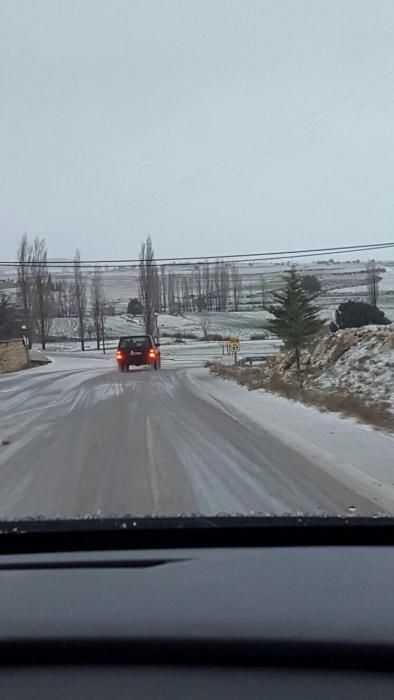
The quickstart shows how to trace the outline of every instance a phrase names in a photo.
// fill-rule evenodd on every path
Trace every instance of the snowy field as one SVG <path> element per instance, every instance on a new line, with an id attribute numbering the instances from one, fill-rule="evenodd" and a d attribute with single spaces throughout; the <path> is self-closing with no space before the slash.
<path id="1" fill-rule="evenodd" d="M 171 338 L 166 338 L 166 334 L 173 336 L 177 334 L 184 336 L 191 334 L 197 339 L 203 337 L 203 324 L 207 319 L 207 331 L 208 335 L 237 336 L 243 341 L 250 340 L 255 334 L 264 334 L 267 321 L 270 317 L 267 311 L 254 311 L 224 312 L 211 312 L 207 314 L 190 313 L 185 315 L 158 314 L 158 320 L 159 332 L 163 343 L 170 342 Z M 144 332 L 141 318 L 133 318 L 126 314 L 107 317 L 105 324 L 107 341 L 116 339 L 122 335 Z M 78 323 L 76 318 L 56 318 L 51 321 L 49 335 L 52 341 L 65 342 L 78 339 Z M 342 299 L 330 297 L 321 297 L 320 302 L 321 310 L 320 314 L 323 319 L 330 321 L 335 319 L 335 311 Z M 389 318 L 394 322 L 394 292 L 393 295 L 382 296 L 379 305 Z M 90 345 L 94 344 L 94 328 L 89 323 L 87 339 Z"/>
<path id="2" fill-rule="evenodd" d="M 316 275 L 322 282 L 323 289 L 346 291 L 365 289 L 366 271 L 366 261 L 334 263 L 311 261 L 307 262 L 295 261 L 300 274 Z M 104 289 L 107 300 L 118 305 L 119 311 L 125 310 L 125 306 L 131 297 L 137 297 L 139 291 L 138 270 L 124 268 L 120 270 L 103 268 Z M 281 263 L 239 263 L 239 270 L 242 278 L 244 295 L 252 290 L 260 290 L 262 278 L 266 289 L 274 289 L 282 285 L 282 277 L 289 268 L 291 261 Z M 383 278 L 379 284 L 381 291 L 394 291 L 394 261 L 377 261 L 377 267 L 384 267 L 386 271 L 380 274 Z M 0 266 L 0 291 L 13 294 L 17 277 L 16 269 Z M 54 280 L 61 279 L 71 282 L 73 278 L 71 269 L 54 268 L 51 272 Z M 194 270 L 194 265 L 185 268 L 174 266 L 169 268 L 183 274 L 192 274 Z M 86 274 L 88 285 L 94 271 L 88 270 Z"/>
<path id="3" fill-rule="evenodd" d="M 366 262 L 357 263 L 347 262 L 343 263 L 320 264 L 314 263 L 299 263 L 298 267 L 300 274 L 316 275 L 321 281 L 323 290 L 338 292 L 340 296 L 347 293 L 366 293 Z M 255 263 L 251 265 L 241 264 L 239 267 L 243 282 L 243 291 L 241 299 L 241 305 L 251 304 L 261 296 L 261 290 L 262 278 L 266 290 L 274 290 L 280 288 L 283 284 L 283 275 L 289 268 L 289 264 L 263 264 Z M 132 297 L 138 297 L 138 278 L 136 270 L 128 271 L 112 271 L 104 275 L 104 283 L 106 298 L 115 304 L 118 312 L 125 311 L 128 300 Z M 390 291 L 394 292 L 394 263 L 389 263 L 382 262 L 382 266 L 387 271 L 379 274 L 382 278 L 379 287 L 382 292 Z M 188 273 L 194 270 L 189 268 Z"/>
<path id="4" fill-rule="evenodd" d="M 203 336 L 203 325 L 206 318 L 208 323 L 207 330 L 209 335 L 237 336 L 244 340 L 249 340 L 251 336 L 263 330 L 269 315 L 267 311 L 259 309 L 258 292 L 263 269 L 268 289 L 277 288 L 284 270 L 282 265 L 255 265 L 250 268 L 241 268 L 244 279 L 242 311 L 234 312 L 211 312 L 207 314 L 189 313 L 182 315 L 158 314 L 160 334 L 192 334 L 199 338 Z M 365 282 L 365 265 L 358 263 L 345 263 L 325 265 L 304 265 L 301 270 L 305 274 L 317 274 L 326 290 L 319 297 L 317 301 L 321 309 L 321 317 L 330 321 L 334 319 L 336 309 L 340 303 L 348 298 L 356 298 L 365 299 L 367 292 Z M 106 331 L 109 339 L 138 330 L 141 319 L 133 318 L 125 313 L 128 298 L 138 295 L 137 274 L 135 270 L 129 271 L 112 271 L 104 275 L 106 299 L 116 308 L 116 314 L 106 318 Z M 380 291 L 379 305 L 389 318 L 394 319 L 394 264 L 386 264 L 379 287 Z M 63 340 L 78 338 L 78 325 L 76 319 L 56 318 L 51 321 L 50 335 Z M 89 327 L 89 341 L 94 339 L 94 330 L 90 322 Z M 249 306 L 244 305 L 250 294 Z M 358 280 L 362 280 L 364 284 L 357 284 Z M 253 309 L 254 299 L 257 308 Z"/>
<path id="5" fill-rule="evenodd" d="M 160 334 L 164 339 L 166 334 L 193 334 L 198 338 L 203 337 L 203 323 L 206 318 L 208 325 L 207 330 L 208 334 L 219 334 L 225 336 L 238 336 L 242 339 L 249 340 L 251 335 L 264 331 L 263 326 L 269 315 L 266 311 L 254 311 L 252 312 L 212 312 L 208 314 L 191 313 L 186 315 L 180 315 L 158 314 L 158 323 Z M 133 318 L 127 314 L 120 315 L 107 317 L 105 323 L 106 335 L 110 338 L 134 333 L 143 332 L 142 318 Z M 64 339 L 78 339 L 78 322 L 76 318 L 56 318 L 51 321 L 49 336 Z M 88 328 L 90 336 L 89 341 L 94 339 L 94 328 Z"/>
<path id="6" fill-rule="evenodd" d="M 391 292 L 394 294 L 394 265 L 384 265 L 387 271 L 378 275 L 382 277 L 378 285 L 380 293 Z M 345 284 L 339 284 L 336 288 L 337 291 L 342 294 L 351 293 L 366 293 L 366 285 L 364 284 L 349 286 Z"/>
<path id="7" fill-rule="evenodd" d="M 194 335 L 198 338 L 204 337 L 203 326 L 207 318 L 207 331 L 208 335 L 237 336 L 243 341 L 250 340 L 251 336 L 263 331 L 270 314 L 261 309 L 261 278 L 264 277 L 266 290 L 277 288 L 281 283 L 281 276 L 287 270 L 287 265 L 254 263 L 256 264 L 240 266 L 243 282 L 243 293 L 241 301 L 241 310 L 237 312 L 212 312 L 208 314 L 190 313 L 183 315 L 159 314 L 159 327 L 163 342 L 166 334 Z M 316 274 L 322 282 L 323 290 L 317 301 L 321 309 L 321 317 L 330 321 L 334 319 L 336 309 L 341 302 L 349 298 L 366 300 L 365 262 L 328 263 L 322 264 L 313 262 L 300 264 L 299 269 L 302 274 Z M 114 308 L 114 313 L 106 318 L 106 334 L 109 342 L 123 335 L 128 335 L 141 329 L 141 318 L 133 318 L 126 313 L 127 303 L 130 298 L 138 295 L 138 272 L 134 270 L 111 270 L 104 273 L 104 283 L 106 299 Z M 394 263 L 382 263 L 386 271 L 381 273 L 379 305 L 390 319 L 394 321 Z M 55 318 L 51 320 L 49 335 L 52 341 L 63 342 L 78 340 L 78 324 L 76 318 Z M 15 284 L 16 272 L 4 267 L 0 272 L 0 293 L 5 293 L 14 298 L 16 293 Z M 94 332 L 93 323 L 88 321 L 88 343 L 94 347 Z M 64 279 L 72 280 L 71 271 L 58 271 L 54 276 L 59 275 Z M 91 273 L 88 273 L 88 288 Z"/>

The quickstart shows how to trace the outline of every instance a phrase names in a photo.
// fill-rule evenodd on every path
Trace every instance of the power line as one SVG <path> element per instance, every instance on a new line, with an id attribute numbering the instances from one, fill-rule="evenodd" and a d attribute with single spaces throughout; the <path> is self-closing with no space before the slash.
<path id="1" fill-rule="evenodd" d="M 318 135 L 314 138 L 302 143 L 298 147 L 288 149 L 281 153 L 277 153 L 267 160 L 268 156 L 318 131 L 321 126 L 311 130 L 298 137 L 291 140 L 286 144 L 280 144 L 265 154 L 261 154 L 258 161 L 251 167 L 246 164 L 236 166 L 225 172 L 217 174 L 214 179 L 204 183 L 197 183 L 187 190 L 180 193 L 176 193 L 160 202 L 152 208 L 147 208 L 135 211 L 126 216 L 118 217 L 111 220 L 121 222 L 126 220 L 133 216 L 139 216 L 153 213 L 169 205 L 174 200 L 189 198 L 207 191 L 213 186 L 217 186 L 241 177 L 249 177 L 259 170 L 277 161 L 292 155 L 311 146 L 328 137 L 376 114 L 394 105 L 394 101 L 391 101 L 367 113 L 353 119 L 335 128 Z M 356 108 L 338 118 L 343 119 L 359 108 Z M 337 117 L 334 121 L 338 121 Z"/>
<path id="2" fill-rule="evenodd" d="M 211 188 L 241 177 L 248 177 L 270 164 L 299 152 L 324 139 L 376 114 L 394 104 L 393 100 L 334 128 L 319 134 L 318 132 L 335 122 L 345 119 L 355 112 L 393 92 L 393 87 L 383 93 L 361 104 L 325 123 L 315 126 L 302 134 L 292 138 L 285 143 L 280 143 L 265 153 L 257 155 L 251 163 L 240 163 L 224 171 L 213 174 L 209 180 L 194 182 L 182 189 L 160 199 L 160 194 L 152 196 L 153 206 L 146 205 L 141 208 L 134 208 L 127 214 L 111 217 L 111 222 L 121 222 L 126 221 L 133 216 L 141 216 L 153 213 L 169 205 L 175 201 L 186 199 L 205 192 Z M 314 134 L 318 134 L 314 138 L 307 140 L 294 148 L 294 144 Z"/>
<path id="3" fill-rule="evenodd" d="M 285 261 L 289 259 L 294 259 L 355 252 L 364 252 L 378 250 L 386 250 L 394 247 L 394 242 L 363 244 L 348 246 L 342 246 L 315 248 L 270 252 L 230 254 L 215 256 L 199 256 L 164 258 L 156 258 L 151 265 L 171 267 L 176 266 L 180 268 L 201 265 L 208 265 L 236 263 L 241 264 L 271 261 Z M 139 268 L 140 261 L 136 259 L 112 259 L 110 260 L 80 260 L 80 268 L 93 269 L 99 266 L 104 267 L 115 266 L 127 269 Z M 47 268 L 73 268 L 75 261 L 67 260 L 68 261 L 47 262 Z M 0 267 L 35 266 L 34 262 L 19 263 L 18 261 L 0 261 Z"/>
<path id="4" fill-rule="evenodd" d="M 243 258 L 251 258 L 256 259 L 260 257 L 275 256 L 284 256 L 296 254 L 321 253 L 325 253 L 344 251 L 348 251 L 368 249 L 377 249 L 389 247 L 394 247 L 394 242 L 383 242 L 379 243 L 356 244 L 345 246 L 338 246 L 301 249 L 284 250 L 267 252 L 227 254 L 217 255 L 185 256 L 165 257 L 155 258 L 155 263 L 166 263 L 170 264 L 177 263 L 181 261 L 205 261 L 216 262 L 217 259 L 231 259 L 235 258 L 240 261 Z M 92 264 L 96 265 L 107 264 L 122 264 L 141 263 L 139 258 L 125 258 L 121 259 L 92 259 L 80 260 L 81 264 Z M 66 260 L 62 261 L 49 261 L 48 264 L 61 267 L 74 264 L 74 260 Z M 0 261 L 0 265 L 19 265 L 19 261 Z"/>
<path id="5" fill-rule="evenodd" d="M 204 175 L 253 151 L 257 150 L 260 146 L 273 140 L 317 118 L 341 104 L 379 83 L 386 80 L 394 75 L 394 70 L 389 70 L 358 88 L 349 92 L 328 105 L 318 110 L 288 126 L 280 129 L 258 142 L 228 157 L 215 162 L 209 166 L 201 169 L 190 175 L 180 179 L 155 193 L 152 198 L 159 198 L 161 193 L 165 193 L 174 188 L 189 182 Z M 148 195 L 137 199 L 122 208 L 127 209 L 133 208 L 148 199 Z M 81 220 L 76 225 L 85 223 L 101 216 L 107 217 L 108 214 L 100 215 L 96 214 L 85 218 Z M 172 197 L 176 196 L 175 192 Z M 198 182 L 194 184 L 198 186 Z"/>

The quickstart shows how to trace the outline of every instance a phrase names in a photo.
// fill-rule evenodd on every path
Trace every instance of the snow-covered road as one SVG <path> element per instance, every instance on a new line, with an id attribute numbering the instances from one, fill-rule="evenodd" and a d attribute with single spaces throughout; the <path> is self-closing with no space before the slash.
<path id="1" fill-rule="evenodd" d="M 394 439 L 350 422 L 259 392 L 251 392 L 213 377 L 202 369 L 183 369 L 155 372 L 143 369 L 124 375 L 117 371 L 112 357 L 98 358 L 57 355 L 50 365 L 0 378 L 0 437 L 11 443 L 0 447 L 0 517 L 18 518 L 28 516 L 71 516 L 100 513 L 104 515 L 203 513 L 310 513 L 371 514 L 382 512 L 394 514 Z"/>

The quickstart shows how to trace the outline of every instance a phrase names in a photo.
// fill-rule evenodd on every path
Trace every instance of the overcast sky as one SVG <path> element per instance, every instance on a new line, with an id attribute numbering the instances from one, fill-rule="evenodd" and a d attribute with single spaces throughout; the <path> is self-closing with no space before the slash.
<path id="1" fill-rule="evenodd" d="M 393 240 L 394 223 L 394 0 L 0 0 L 0 259 L 13 259 L 21 233 L 46 237 L 51 257 L 71 256 L 78 245 L 84 257 L 136 257 L 142 239 L 150 233 L 159 256 L 237 253 Z"/>

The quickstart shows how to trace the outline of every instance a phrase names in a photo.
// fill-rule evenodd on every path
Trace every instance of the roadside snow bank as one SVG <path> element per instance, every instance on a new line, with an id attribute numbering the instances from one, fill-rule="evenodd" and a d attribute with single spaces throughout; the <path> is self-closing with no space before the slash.
<path id="1" fill-rule="evenodd" d="M 262 389 L 318 407 L 323 410 L 334 412 L 343 415 L 349 415 L 378 428 L 394 432 L 394 325 L 347 329 L 322 338 L 302 351 L 301 362 L 303 385 L 302 390 L 298 381 L 294 352 L 289 350 L 281 350 L 257 367 L 224 367 L 221 362 L 211 365 L 210 371 L 223 379 L 230 379 L 251 390 Z"/>
<path id="2" fill-rule="evenodd" d="M 251 392 L 246 388 L 229 381 L 223 381 L 211 375 L 204 369 L 188 370 L 187 375 L 195 391 L 204 399 L 220 405 L 232 415 L 236 429 L 236 421 L 249 421 L 255 424 L 256 430 L 265 429 L 309 460 L 318 464 L 346 484 L 352 486 L 369 499 L 372 495 L 378 506 L 393 513 L 394 495 L 394 437 L 386 433 L 378 432 L 367 426 L 359 424 L 352 418 L 343 418 L 333 413 L 322 413 L 318 409 L 260 390 Z"/>

